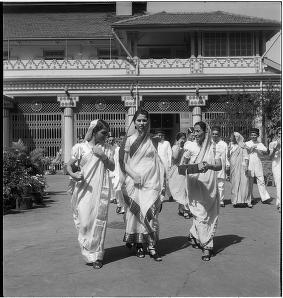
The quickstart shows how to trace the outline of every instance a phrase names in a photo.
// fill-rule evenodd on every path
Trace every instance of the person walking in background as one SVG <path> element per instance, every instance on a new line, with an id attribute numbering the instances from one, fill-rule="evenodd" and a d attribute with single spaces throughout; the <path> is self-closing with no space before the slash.
<path id="1" fill-rule="evenodd" d="M 259 133 L 259 129 L 255 128 L 251 128 L 251 140 L 245 143 L 249 156 L 249 168 L 248 166 L 249 174 L 249 201 L 253 202 L 253 189 L 254 177 L 256 177 L 258 188 L 262 202 L 262 203 L 266 204 L 271 203 L 272 199 L 267 191 L 265 184 L 263 170 L 262 163 L 259 157 L 260 155 L 267 154 L 267 148 L 260 142 L 258 142 Z"/>
<path id="2" fill-rule="evenodd" d="M 94 269 L 100 269 L 103 265 L 104 247 L 104 243 L 106 232 L 108 213 L 109 201 L 110 197 L 108 188 L 104 187 L 104 181 L 107 169 L 113 171 L 115 167 L 112 148 L 109 144 L 105 143 L 109 131 L 109 127 L 108 123 L 102 120 L 93 120 L 85 136 L 85 142 L 78 144 L 73 148 L 71 157 L 67 164 L 67 170 L 69 174 L 75 181 L 73 188 L 69 190 L 72 196 L 71 202 L 74 222 L 78 232 L 78 239 L 81 249 L 81 253 L 88 264 L 91 263 Z M 73 172 L 73 164 L 79 163 L 79 172 Z"/>
<path id="3" fill-rule="evenodd" d="M 277 209 L 280 210 L 281 208 L 281 127 L 277 128 L 277 133 L 274 141 L 269 144 L 269 152 L 270 150 L 269 156 L 272 161 L 272 171 L 276 188 L 277 193 L 276 204 Z"/>
<path id="4" fill-rule="evenodd" d="M 188 150 L 191 144 L 194 140 L 194 129 L 195 128 L 191 127 L 189 129 L 188 127 L 187 135 L 187 139 L 185 143 L 184 144 L 184 149 L 185 151 Z"/>
<path id="5" fill-rule="evenodd" d="M 185 176 L 179 175 L 178 171 L 178 167 L 181 163 L 182 158 L 185 151 L 184 148 L 184 144 L 186 140 L 186 134 L 178 131 L 175 143 L 172 148 L 172 165 L 169 171 L 168 181 L 169 183 L 169 188 L 173 198 L 178 203 L 178 214 L 186 218 L 190 218 L 190 214 L 188 204 L 188 200 L 186 194 L 185 180 Z"/>
<path id="6" fill-rule="evenodd" d="M 158 141 L 157 149 L 158 153 L 159 156 L 163 164 L 165 169 L 164 188 L 164 194 L 162 194 L 162 202 L 163 200 L 167 200 L 170 198 L 171 194 L 168 185 L 168 178 L 169 170 L 171 166 L 172 156 L 172 150 L 169 142 L 165 140 L 165 132 L 162 130 L 157 130 L 156 133 L 156 137 Z"/>
<path id="7" fill-rule="evenodd" d="M 114 155 L 115 169 L 112 173 L 113 173 L 113 177 L 112 181 L 113 185 L 113 189 L 115 194 L 115 199 L 117 203 L 116 213 L 119 214 L 123 214 L 125 213 L 124 200 L 123 194 L 121 188 L 121 171 L 119 161 L 119 152 L 121 144 L 121 139 L 126 135 L 124 134 L 120 134 L 120 136 L 119 140 L 116 139 Z"/>
<path id="8" fill-rule="evenodd" d="M 230 163 L 230 180 L 232 187 L 231 192 L 232 196 L 231 197 L 231 201 L 234 207 L 244 207 L 246 204 L 249 208 L 253 208 L 249 195 L 249 184 L 248 169 L 249 157 L 245 145 L 243 136 L 237 132 L 233 132 L 231 136 L 231 142 L 228 148 L 228 156 Z"/>
<path id="9" fill-rule="evenodd" d="M 186 166 L 188 168 L 186 172 L 186 182 L 187 194 L 189 202 L 189 208 L 193 215 L 193 223 L 191 229 L 190 228 L 189 240 L 193 247 L 200 248 L 203 250 L 202 260 L 209 261 L 213 253 L 213 240 L 216 230 L 219 212 L 219 194 L 217 188 L 217 172 L 222 168 L 220 153 L 216 151 L 216 146 L 212 141 L 210 128 L 208 124 L 200 121 L 195 124 L 194 129 L 194 133 L 196 141 L 190 149 L 184 153 L 184 159 L 182 167 Z"/>
<path id="10" fill-rule="evenodd" d="M 158 153 L 150 138 L 149 131 L 149 117 L 148 112 L 142 109 L 138 109 L 134 115 L 133 120 L 128 131 L 132 131 L 131 126 L 135 126 L 134 133 L 126 137 L 120 149 L 119 160 L 121 169 L 124 174 L 124 179 L 122 183 L 122 188 L 126 209 L 126 229 L 124 237 L 124 241 L 130 250 L 135 245 L 137 258 L 145 258 L 145 250 L 143 245 L 147 246 L 149 254 L 155 261 L 162 261 L 157 250 L 157 246 L 159 235 L 159 231 L 158 214 L 162 203 L 160 197 L 163 186 L 164 173 L 165 169 L 158 155 Z"/>
<path id="11" fill-rule="evenodd" d="M 222 169 L 221 170 L 217 172 L 217 184 L 219 193 L 220 205 L 221 207 L 225 207 L 224 196 L 225 187 L 226 175 L 226 169 L 230 167 L 227 155 L 228 149 L 228 145 L 222 140 L 220 135 L 221 131 L 220 127 L 218 126 L 214 126 L 211 131 L 212 133 L 212 139 L 214 143 L 216 146 L 216 150 L 220 153 L 222 165 Z"/>
<path id="12" fill-rule="evenodd" d="M 109 185 L 110 193 L 110 203 L 118 204 L 117 203 L 116 197 L 115 195 L 115 191 L 113 183 L 114 178 L 115 174 L 113 170 L 113 172 L 109 171 L 107 171 L 108 175 L 107 174 L 105 183 Z M 117 146 L 115 142 L 115 138 L 113 134 L 110 132 L 107 138 L 107 142 L 112 148 L 113 152 L 115 152 Z"/>

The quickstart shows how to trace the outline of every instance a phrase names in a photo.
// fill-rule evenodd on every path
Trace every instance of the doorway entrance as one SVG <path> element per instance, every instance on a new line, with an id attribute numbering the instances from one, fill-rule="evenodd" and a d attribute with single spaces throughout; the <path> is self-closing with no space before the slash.
<path id="1" fill-rule="evenodd" d="M 161 129 L 165 132 L 165 139 L 169 141 L 171 145 L 174 143 L 177 132 L 179 132 L 180 128 L 180 115 L 176 113 L 150 113 L 151 132 L 154 133 L 156 130 Z"/>

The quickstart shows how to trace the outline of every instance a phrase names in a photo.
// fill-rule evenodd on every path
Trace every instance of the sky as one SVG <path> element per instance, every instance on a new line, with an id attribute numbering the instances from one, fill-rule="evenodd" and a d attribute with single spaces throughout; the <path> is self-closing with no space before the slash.
<path id="1" fill-rule="evenodd" d="M 282 6 L 280 1 L 173 1 L 148 1 L 147 9 L 149 13 L 155 13 L 163 11 L 170 12 L 204 12 L 215 11 L 219 10 L 232 13 L 274 20 L 281 22 Z M 281 64 L 281 45 L 282 39 L 281 35 L 276 41 L 277 36 L 279 35 L 275 35 L 267 44 L 267 49 L 271 49 L 267 52 L 266 56 L 276 62 Z M 273 44 L 274 40 L 276 42 Z"/>

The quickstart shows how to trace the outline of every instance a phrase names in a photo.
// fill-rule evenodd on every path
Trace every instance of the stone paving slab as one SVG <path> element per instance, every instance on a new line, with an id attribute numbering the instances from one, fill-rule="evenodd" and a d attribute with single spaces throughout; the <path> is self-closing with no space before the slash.
<path id="1" fill-rule="evenodd" d="M 65 192 L 68 182 L 68 175 L 47 176 L 50 196 L 45 202 L 47 207 L 33 209 L 14 214 L 8 214 L 4 216 L 3 244 L 4 248 L 4 275 L 3 282 L 4 296 L 31 296 L 35 297 L 70 296 L 212 296 L 242 296 L 273 297 L 280 296 L 280 233 L 281 215 L 277 212 L 274 203 L 270 205 L 256 204 L 253 209 L 232 208 L 231 204 L 221 209 L 218 228 L 215 240 L 215 248 L 217 255 L 209 262 L 204 262 L 200 259 L 201 252 L 187 245 L 186 238 L 191 222 L 177 215 L 177 204 L 173 202 L 166 202 L 160 215 L 160 251 L 163 256 L 163 262 L 155 262 L 147 256 L 143 260 L 129 254 L 122 241 L 125 226 L 121 215 L 115 213 L 116 205 L 110 204 L 108 227 L 105 246 L 105 266 L 100 270 L 95 270 L 85 264 L 80 254 L 76 232 L 72 219 L 69 195 Z M 275 197 L 275 187 L 268 187 L 271 196 Z M 226 183 L 226 196 L 229 197 L 230 183 Z M 258 198 L 258 192 L 255 188 L 254 195 Z"/>

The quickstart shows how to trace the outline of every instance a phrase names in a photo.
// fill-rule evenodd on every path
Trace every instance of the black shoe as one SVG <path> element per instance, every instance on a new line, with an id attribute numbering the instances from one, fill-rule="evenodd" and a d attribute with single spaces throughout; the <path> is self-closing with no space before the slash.
<path id="1" fill-rule="evenodd" d="M 225 207 L 225 203 L 224 202 L 220 202 L 220 207 Z"/>
<path id="2" fill-rule="evenodd" d="M 131 243 L 126 242 L 125 246 L 130 250 L 134 247 L 133 246 Z"/>
<path id="3" fill-rule="evenodd" d="M 139 258 L 144 258 L 145 257 L 145 253 L 143 247 L 140 245 L 136 245 L 136 251 L 137 249 L 136 256 Z"/>
<path id="4" fill-rule="evenodd" d="M 270 198 L 264 201 L 262 201 L 262 204 L 270 204 L 272 202 L 273 198 Z"/>
<path id="5" fill-rule="evenodd" d="M 201 258 L 203 261 L 210 261 L 210 260 L 213 255 L 213 251 L 209 249 L 203 249 L 203 254 Z"/>
<path id="6" fill-rule="evenodd" d="M 101 269 L 103 267 L 103 263 L 102 260 L 96 260 L 93 264 L 93 268 L 96 269 Z"/>
<path id="7" fill-rule="evenodd" d="M 190 212 L 186 211 L 184 211 L 183 216 L 185 219 L 188 219 L 192 217 L 192 214 Z"/>
<path id="8" fill-rule="evenodd" d="M 148 249 L 150 257 L 151 259 L 152 257 L 155 261 L 159 262 L 163 260 L 162 259 L 156 250 L 157 249 L 151 249 L 153 248 L 149 249 Z"/>
<path id="9" fill-rule="evenodd" d="M 196 248 L 200 248 L 200 247 L 196 240 L 191 233 L 190 235 L 189 233 L 188 237 L 188 241 L 189 243 L 192 247 L 198 249 Z"/>
<path id="10" fill-rule="evenodd" d="M 161 203 L 159 211 L 160 214 L 162 210 L 162 205 L 164 204 Z"/>
<path id="11" fill-rule="evenodd" d="M 125 212 L 122 207 L 117 207 L 116 209 L 116 213 L 119 214 L 124 214 Z"/>

